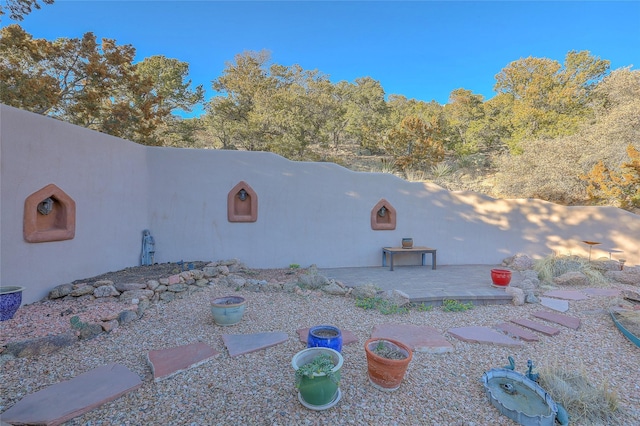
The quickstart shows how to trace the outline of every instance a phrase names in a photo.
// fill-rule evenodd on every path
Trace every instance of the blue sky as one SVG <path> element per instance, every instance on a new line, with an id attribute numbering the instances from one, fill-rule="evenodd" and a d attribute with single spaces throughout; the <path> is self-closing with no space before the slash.
<path id="1" fill-rule="evenodd" d="M 640 66 L 640 1 L 590 1 L 410 1 L 261 1 L 90 1 L 56 0 L 53 5 L 46 5 L 26 16 L 20 25 L 36 38 L 55 39 L 61 37 L 78 38 L 90 30 L 99 38 L 114 38 L 118 44 L 132 44 L 137 50 L 137 60 L 154 55 L 162 55 L 190 63 L 190 77 L 195 84 L 203 84 L 209 98 L 214 95 L 210 82 L 221 74 L 226 62 L 233 61 L 235 55 L 248 50 L 269 50 L 273 62 L 286 66 L 297 64 L 308 70 L 316 69 L 327 75 L 334 82 L 368 76 L 379 81 L 387 94 L 398 94 L 419 100 L 446 103 L 451 90 L 465 88 L 488 99 L 494 96 L 495 75 L 512 61 L 530 56 L 551 58 L 561 62 L 569 50 L 589 50 L 593 55 L 610 60 L 612 69 L 632 65 L 635 70 Z M 2 26 L 14 23 L 5 15 L 1 21 Z"/>

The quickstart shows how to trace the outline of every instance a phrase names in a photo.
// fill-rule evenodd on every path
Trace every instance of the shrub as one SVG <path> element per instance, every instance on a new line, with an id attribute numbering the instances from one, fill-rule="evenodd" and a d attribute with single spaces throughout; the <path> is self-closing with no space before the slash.
<path id="1" fill-rule="evenodd" d="M 534 264 L 534 269 L 538 274 L 539 280 L 549 283 L 553 282 L 553 278 L 560 276 L 568 272 L 581 272 L 587 276 L 590 284 L 595 285 L 601 285 L 606 284 L 607 280 L 599 269 L 586 259 L 574 255 L 568 256 L 559 255 L 552 254 L 542 259 L 536 260 Z"/>

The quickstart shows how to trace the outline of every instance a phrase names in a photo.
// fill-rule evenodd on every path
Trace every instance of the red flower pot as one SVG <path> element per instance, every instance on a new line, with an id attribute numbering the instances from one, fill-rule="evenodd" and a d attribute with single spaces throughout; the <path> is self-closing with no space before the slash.
<path id="1" fill-rule="evenodd" d="M 494 286 L 499 287 L 504 287 L 508 286 L 511 280 L 512 273 L 510 270 L 502 269 L 491 269 L 491 275 L 492 281 Z"/>

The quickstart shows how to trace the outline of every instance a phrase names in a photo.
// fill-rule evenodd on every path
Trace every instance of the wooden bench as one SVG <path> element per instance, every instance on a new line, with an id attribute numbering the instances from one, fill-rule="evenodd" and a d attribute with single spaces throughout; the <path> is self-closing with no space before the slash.
<path id="1" fill-rule="evenodd" d="M 383 247 L 382 258 L 382 266 L 386 268 L 386 259 L 388 254 L 390 262 L 390 271 L 394 271 L 393 256 L 396 254 L 417 253 L 421 254 L 422 258 L 422 266 L 425 266 L 425 258 L 427 253 L 431 253 L 432 257 L 432 269 L 435 270 L 436 268 L 436 249 L 427 247 L 416 246 L 411 248 L 393 247 Z"/>

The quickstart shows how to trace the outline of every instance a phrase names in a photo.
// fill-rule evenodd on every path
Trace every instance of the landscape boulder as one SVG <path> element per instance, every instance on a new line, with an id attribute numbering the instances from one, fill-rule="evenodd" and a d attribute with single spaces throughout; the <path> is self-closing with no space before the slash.
<path id="1" fill-rule="evenodd" d="M 553 281 L 556 284 L 560 286 L 577 286 L 588 285 L 589 281 L 588 277 L 584 273 L 577 271 L 571 271 L 554 278 Z"/>

